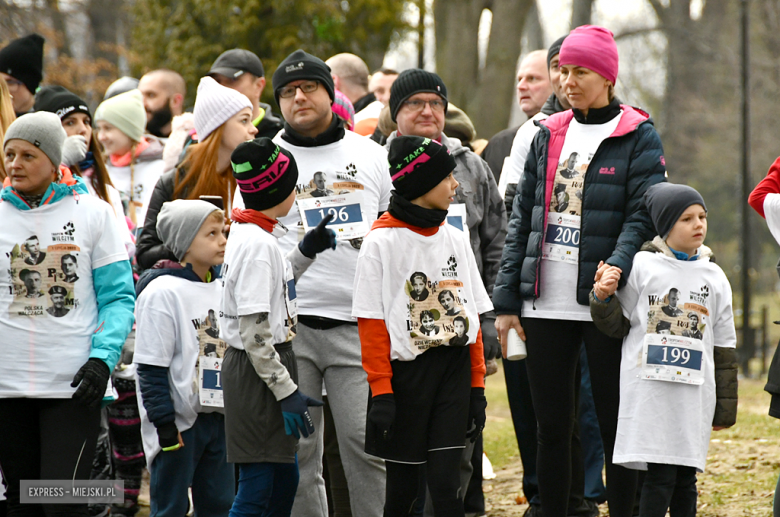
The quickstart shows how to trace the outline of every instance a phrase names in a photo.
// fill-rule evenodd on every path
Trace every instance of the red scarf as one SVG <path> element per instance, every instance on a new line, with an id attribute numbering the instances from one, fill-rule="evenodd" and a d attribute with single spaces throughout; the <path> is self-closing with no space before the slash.
<path id="1" fill-rule="evenodd" d="M 269 233 L 273 233 L 273 230 L 278 221 L 275 219 L 269 217 L 258 211 L 250 209 L 242 209 L 234 208 L 231 213 L 231 218 L 234 222 L 245 223 L 253 223 Z"/>

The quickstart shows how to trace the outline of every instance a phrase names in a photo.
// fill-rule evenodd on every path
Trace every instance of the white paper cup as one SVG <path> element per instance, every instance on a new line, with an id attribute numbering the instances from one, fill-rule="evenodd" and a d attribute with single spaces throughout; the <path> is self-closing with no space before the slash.
<path id="1" fill-rule="evenodd" d="M 507 343 L 507 359 L 513 361 L 525 359 L 527 356 L 526 344 L 519 336 L 517 332 L 514 328 L 510 328 L 508 332 Z"/>

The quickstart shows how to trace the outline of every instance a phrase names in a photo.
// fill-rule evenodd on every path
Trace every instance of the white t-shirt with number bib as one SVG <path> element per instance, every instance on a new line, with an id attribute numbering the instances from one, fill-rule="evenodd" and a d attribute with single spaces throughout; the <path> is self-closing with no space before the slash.
<path id="1" fill-rule="evenodd" d="M 361 214 L 368 230 L 379 213 L 387 210 L 392 188 L 388 167 L 386 150 L 374 142 L 347 130 L 344 138 L 328 145 L 313 147 L 300 147 L 292 145 L 277 134 L 273 141 L 290 152 L 295 158 L 299 174 L 297 189 L 299 198 L 313 198 L 353 192 L 361 192 Z M 298 307 L 300 314 L 325 317 L 345 321 L 351 321 L 352 301 L 352 288 L 360 242 L 339 240 L 336 249 L 322 253 L 299 280 L 296 286 L 299 294 Z M 287 216 L 279 218 L 280 222 L 289 229 L 289 234 L 279 239 L 279 245 L 285 255 L 305 236 L 297 201 Z M 236 191 L 235 207 L 244 208 L 240 193 Z"/>
<path id="2" fill-rule="evenodd" d="M 353 317 L 380 319 L 386 322 L 391 342 L 391 360 L 410 361 L 431 347 L 440 346 L 464 346 L 475 342 L 480 328 L 478 316 L 493 309 L 492 304 L 482 282 L 468 238 L 463 232 L 449 225 L 444 225 L 431 237 L 420 235 L 406 228 L 379 228 L 372 230 L 364 240 L 358 261 L 354 287 L 355 295 L 352 312 Z"/>
<path id="3" fill-rule="evenodd" d="M 98 309 L 92 274 L 93 270 L 129 258 L 117 232 L 115 216 L 110 205 L 95 196 L 69 194 L 55 202 L 32 210 L 20 211 L 9 202 L 0 202 L 0 219 L 4 227 L 0 234 L 0 334 L 2 338 L 0 349 L 0 397 L 70 398 L 76 389 L 69 387 L 76 372 L 88 360 L 93 336 L 98 323 Z"/>
<path id="4" fill-rule="evenodd" d="M 736 338 L 732 310 L 731 286 L 721 268 L 707 259 L 686 262 L 658 253 L 640 252 L 635 257 L 627 285 L 617 293 L 625 316 L 631 321 L 631 329 L 623 344 L 621 367 L 619 419 L 613 462 L 631 468 L 646 469 L 646 462 L 696 467 L 701 472 L 705 466 L 716 402 L 713 346 L 735 348 Z"/>
<path id="5" fill-rule="evenodd" d="M 133 363 L 167 367 L 171 397 L 176 414 L 175 422 L 179 431 L 190 429 L 196 420 L 198 413 L 223 410 L 215 407 L 202 406 L 199 397 L 197 364 L 200 356 L 223 357 L 227 346 L 219 337 L 219 324 L 218 317 L 221 289 L 221 282 L 201 283 L 178 277 L 167 275 L 153 279 L 137 299 L 136 313 L 137 317 L 135 347 Z M 138 395 L 143 443 L 148 465 L 152 464 L 154 458 L 160 451 L 156 429 L 149 419 L 143 404 L 143 398 L 139 389 Z"/>
<path id="6" fill-rule="evenodd" d="M 605 124 L 582 124 L 573 118 L 569 125 L 556 169 L 553 191 L 549 206 L 542 250 L 542 260 L 540 276 L 540 297 L 536 300 L 523 300 L 522 317 L 585 321 L 591 321 L 589 306 L 578 304 L 576 298 L 578 279 L 578 266 L 584 178 L 589 165 L 600 144 L 614 132 L 622 116 L 622 112 Z"/>
<path id="7" fill-rule="evenodd" d="M 243 351 L 244 347 L 240 334 L 238 317 L 258 313 L 268 313 L 270 326 L 273 337 L 273 344 L 285 343 L 294 337 L 297 313 L 296 287 L 290 262 L 282 253 L 279 244 L 279 239 L 256 225 L 235 223 L 231 226 L 231 234 L 227 245 L 222 273 L 223 290 L 220 317 L 223 339 L 232 347 Z"/>

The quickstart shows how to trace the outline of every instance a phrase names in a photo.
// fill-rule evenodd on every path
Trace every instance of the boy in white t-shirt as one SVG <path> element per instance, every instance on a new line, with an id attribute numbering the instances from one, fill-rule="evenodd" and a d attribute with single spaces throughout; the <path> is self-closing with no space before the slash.
<path id="1" fill-rule="evenodd" d="M 704 470 L 711 431 L 734 426 L 737 413 L 737 373 L 736 336 L 733 318 L 731 288 L 726 276 L 713 260 L 711 250 L 703 244 L 707 229 L 707 210 L 701 195 L 690 186 L 662 183 L 648 188 L 644 200 L 659 236 L 644 244 L 635 257 L 626 286 L 614 296 L 621 273 L 619 268 L 601 263 L 590 299 L 591 314 L 597 327 L 610 337 L 624 337 L 620 373 L 620 408 L 613 462 L 628 468 L 647 471 L 640 499 L 640 517 L 663 517 L 669 509 L 673 515 L 683 517 L 696 515 L 696 472 Z"/>
<path id="2" fill-rule="evenodd" d="M 221 399 L 220 364 L 227 345 L 219 337 L 217 315 L 222 284 L 215 281 L 213 267 L 223 263 L 225 252 L 224 213 L 208 202 L 197 200 L 176 200 L 164 204 L 158 216 L 157 230 L 159 237 L 181 262 L 162 264 L 162 268 L 146 270 L 137 283 L 137 331 L 133 362 L 137 365 L 138 399 L 144 450 L 150 472 L 151 515 L 184 515 L 188 509 L 188 488 L 192 487 L 195 513 L 227 516 L 233 501 L 235 486 L 233 466 L 227 464 L 223 409 Z"/>
<path id="3" fill-rule="evenodd" d="M 290 515 L 298 484 L 297 444 L 301 433 L 305 437 L 315 431 L 307 407 L 323 405 L 299 391 L 295 357 L 292 347 L 297 321 L 295 282 L 320 252 L 337 247 L 335 233 L 326 227 L 333 217 L 326 217 L 285 256 L 277 241 L 287 230 L 277 219 L 288 214 L 294 202 L 298 171 L 293 156 L 266 137 L 240 144 L 231 155 L 231 165 L 246 208 L 232 210 L 232 225 L 223 268 L 223 291 L 220 315 L 221 335 L 228 345 L 222 371 L 223 377 L 228 461 L 239 464 L 239 486 L 230 515 Z"/>
<path id="4" fill-rule="evenodd" d="M 420 476 L 424 468 L 436 517 L 464 517 L 463 500 L 458 496 L 460 458 L 468 436 L 474 441 L 485 424 L 484 363 L 479 314 L 493 310 L 467 236 L 444 222 L 458 182 L 454 178 L 455 161 L 444 146 L 428 138 L 402 136 L 392 140 L 389 150 L 390 172 L 394 187 L 389 208 L 373 225 L 362 246 L 358 260 L 352 313 L 358 320 L 363 364 L 371 390 L 366 429 L 366 452 L 386 460 L 387 471 L 385 516 L 407 515 L 417 496 Z"/>

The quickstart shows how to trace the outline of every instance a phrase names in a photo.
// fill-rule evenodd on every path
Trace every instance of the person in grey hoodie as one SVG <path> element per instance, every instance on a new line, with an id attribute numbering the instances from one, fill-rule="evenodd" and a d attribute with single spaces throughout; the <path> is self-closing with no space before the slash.
<path id="1" fill-rule="evenodd" d="M 418 136 L 438 141 L 448 149 L 457 164 L 453 174 L 459 183 L 453 204 L 465 204 L 470 241 L 485 288 L 491 294 L 499 266 L 507 231 L 506 211 L 493 174 L 485 161 L 454 138 L 450 138 L 443 132 L 448 105 L 446 85 L 437 74 L 418 69 L 410 69 L 401 73 L 391 87 L 389 106 L 392 119 L 399 128 L 388 137 L 387 146 L 399 135 Z M 486 360 L 497 358 L 500 354 L 494 323 L 495 315 L 490 312 L 480 316 L 483 341 Z M 461 464 L 461 494 L 465 494 L 472 472 L 471 458 L 475 444 L 467 440 Z"/>

